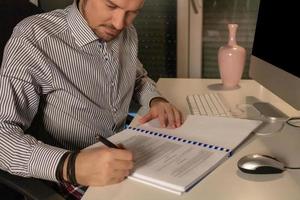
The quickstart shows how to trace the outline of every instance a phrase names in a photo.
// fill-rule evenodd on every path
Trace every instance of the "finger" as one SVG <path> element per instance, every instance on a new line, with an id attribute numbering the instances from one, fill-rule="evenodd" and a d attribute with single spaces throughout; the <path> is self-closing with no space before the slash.
<path id="1" fill-rule="evenodd" d="M 112 177 L 108 180 L 110 181 L 107 181 L 105 185 L 109 185 L 119 183 L 125 179 L 125 177 Z"/>
<path id="2" fill-rule="evenodd" d="M 121 143 L 117 144 L 117 146 L 121 149 L 126 149 L 124 145 Z"/>
<path id="3" fill-rule="evenodd" d="M 115 170 L 113 173 L 112 178 L 120 179 L 124 179 L 125 177 L 129 176 L 130 172 L 129 170 Z"/>
<path id="4" fill-rule="evenodd" d="M 116 160 L 115 160 L 112 163 L 113 169 L 116 170 L 129 170 L 133 169 L 134 164 L 133 161 Z"/>
<path id="5" fill-rule="evenodd" d="M 159 111 L 158 117 L 160 124 L 161 127 L 165 128 L 166 126 L 166 117 L 165 112 L 163 109 Z"/>
<path id="6" fill-rule="evenodd" d="M 110 150 L 112 154 L 114 159 L 119 160 L 127 160 L 132 161 L 133 159 L 133 153 L 131 151 L 124 149 L 119 149 L 111 148 Z"/>
<path id="7" fill-rule="evenodd" d="M 168 120 L 167 118 L 168 122 L 168 126 L 173 128 L 177 128 L 175 127 L 174 118 L 174 114 L 173 110 L 171 106 L 167 106 L 166 111 L 167 116 Z"/>
<path id="8" fill-rule="evenodd" d="M 117 179 L 116 178 L 116 183 L 120 183 L 121 182 L 127 178 L 127 176 L 123 176 L 125 177 L 121 177 Z"/>
<path id="9" fill-rule="evenodd" d="M 179 111 L 175 108 L 173 108 L 173 110 L 175 118 L 175 122 L 176 128 L 181 126 L 182 124 L 182 116 L 180 111 Z"/>
<path id="10" fill-rule="evenodd" d="M 139 120 L 140 123 L 144 123 L 149 121 L 153 118 L 151 113 L 150 112 L 148 113 L 141 118 Z"/>

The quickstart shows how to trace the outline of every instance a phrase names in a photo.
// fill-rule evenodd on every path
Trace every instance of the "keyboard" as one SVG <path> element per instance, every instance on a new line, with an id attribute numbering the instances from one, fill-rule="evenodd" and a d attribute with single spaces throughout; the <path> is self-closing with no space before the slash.
<path id="1" fill-rule="evenodd" d="M 226 106 L 225 102 L 221 101 L 220 94 L 211 92 L 210 93 L 198 94 L 188 95 L 186 98 L 187 101 L 191 112 L 191 114 L 196 115 L 219 116 L 228 117 L 232 117 L 232 115 L 228 106 Z"/>

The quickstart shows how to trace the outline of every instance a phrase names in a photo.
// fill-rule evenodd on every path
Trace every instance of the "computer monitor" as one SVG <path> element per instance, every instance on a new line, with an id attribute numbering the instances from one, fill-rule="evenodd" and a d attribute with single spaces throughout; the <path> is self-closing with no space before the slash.
<path id="1" fill-rule="evenodd" d="M 300 36 L 299 25 L 300 13 L 299 8 L 294 1 L 275 1 L 261 0 L 258 15 L 252 53 L 250 63 L 250 77 L 255 80 L 281 98 L 297 110 L 300 110 L 300 50 Z"/>

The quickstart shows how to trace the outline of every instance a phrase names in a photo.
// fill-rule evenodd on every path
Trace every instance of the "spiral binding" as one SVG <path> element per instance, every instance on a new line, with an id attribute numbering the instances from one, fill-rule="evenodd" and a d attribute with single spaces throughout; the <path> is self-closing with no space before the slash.
<path id="1" fill-rule="evenodd" d="M 188 140 L 183 138 L 170 135 L 162 133 L 156 132 L 151 131 L 142 129 L 141 128 L 137 128 L 129 126 L 126 128 L 129 129 L 136 131 L 140 133 L 142 133 L 150 135 L 167 139 L 180 142 L 186 143 L 191 145 L 198 146 L 206 148 L 213 150 L 216 150 L 226 152 L 230 154 L 231 156 L 232 152 L 230 149 L 229 149 L 222 147 L 217 146 L 204 143 L 196 141 Z"/>

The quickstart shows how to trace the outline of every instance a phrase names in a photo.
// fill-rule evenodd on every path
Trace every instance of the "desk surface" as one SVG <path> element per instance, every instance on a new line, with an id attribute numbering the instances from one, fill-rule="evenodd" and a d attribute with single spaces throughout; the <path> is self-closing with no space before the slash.
<path id="1" fill-rule="evenodd" d="M 90 188 L 83 198 L 85 200 L 108 199 L 113 200 L 136 199 L 151 200 L 155 199 L 174 200 L 219 199 L 225 200 L 243 199 L 268 200 L 266 199 L 278 200 L 287 199 L 291 200 L 300 198 L 300 170 L 288 170 L 281 174 L 265 175 L 251 175 L 240 172 L 237 168 L 236 163 L 243 156 L 252 153 L 263 153 L 274 156 L 295 167 L 300 167 L 300 129 L 284 126 L 281 132 L 263 136 L 261 135 L 256 135 L 252 137 L 236 151 L 232 157 L 227 160 L 189 191 L 181 196 L 179 196 L 130 180 L 126 180 L 119 184 L 109 186 L 94 188 Z M 231 106 L 246 103 L 254 97 L 262 101 L 269 102 L 285 113 L 290 116 L 299 116 L 300 112 L 294 109 L 279 98 L 253 80 L 242 80 L 239 88 L 232 90 L 220 90 L 220 80 L 210 79 L 160 79 L 157 84 L 159 91 L 183 112 L 185 117 L 189 113 L 188 106 L 186 102 L 186 95 L 211 91 L 216 91 L 220 92 Z"/>

